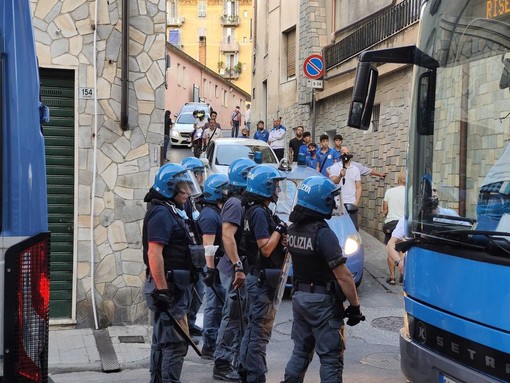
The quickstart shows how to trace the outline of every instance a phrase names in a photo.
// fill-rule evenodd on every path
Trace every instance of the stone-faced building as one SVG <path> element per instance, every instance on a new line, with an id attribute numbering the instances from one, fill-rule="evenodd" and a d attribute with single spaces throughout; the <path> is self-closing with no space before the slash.
<path id="1" fill-rule="evenodd" d="M 389 173 L 385 182 L 368 176 L 362 179 L 363 192 L 358 222 L 361 228 L 382 239 L 381 229 L 383 221 L 382 202 L 385 190 L 396 185 L 397 172 L 405 165 L 406 159 L 412 67 L 407 65 L 385 64 L 378 67 L 379 78 L 371 129 L 367 131 L 360 131 L 347 127 L 347 119 L 358 56 L 362 50 L 415 44 L 419 14 L 419 0 L 373 0 L 367 1 L 345 0 L 254 1 L 254 58 L 252 106 L 252 120 L 269 120 L 276 116 L 282 116 L 289 140 L 293 134 L 292 128 L 299 125 L 315 133 L 313 140 L 317 142 L 321 133 L 328 133 L 332 147 L 334 134 L 340 133 L 344 138 L 343 145 L 349 146 L 355 160 L 379 171 Z M 323 89 L 315 89 L 315 114 L 313 107 L 313 89 L 308 87 L 303 68 L 304 60 L 311 54 L 322 54 L 324 61 Z M 315 129 L 312 128 L 315 115 Z"/>
<path id="2" fill-rule="evenodd" d="M 159 166 L 159 150 L 163 139 L 166 7 L 166 0 L 129 1 L 125 0 L 103 1 L 81 0 L 32 0 L 33 23 L 40 69 L 42 101 L 51 108 L 51 121 L 44 129 L 48 182 L 49 224 L 52 234 L 50 315 L 53 323 L 75 323 L 80 326 L 93 326 L 95 311 L 99 325 L 134 323 L 147 319 L 147 311 L 141 288 L 145 277 L 145 267 L 142 260 L 141 228 L 145 210 L 143 199 Z"/>

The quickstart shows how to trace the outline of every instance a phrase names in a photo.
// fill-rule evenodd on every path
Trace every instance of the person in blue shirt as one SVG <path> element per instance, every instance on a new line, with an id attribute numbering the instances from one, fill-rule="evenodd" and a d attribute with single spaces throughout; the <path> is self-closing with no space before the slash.
<path id="1" fill-rule="evenodd" d="M 307 156 L 309 155 L 309 151 L 308 146 L 311 142 L 312 139 L 311 134 L 311 133 L 307 131 L 303 133 L 303 142 L 301 146 L 299 148 L 299 153 L 304 153 L 306 157 Z"/>
<path id="2" fill-rule="evenodd" d="M 320 137 L 321 149 L 317 152 L 318 161 L 316 170 L 325 176 L 328 177 L 327 171 L 326 170 L 336 162 L 340 161 L 339 153 L 329 147 L 329 138 L 327 134 L 322 134 Z"/>
<path id="3" fill-rule="evenodd" d="M 255 139 L 261 140 L 265 142 L 267 142 L 269 137 L 269 133 L 265 128 L 264 123 L 261 119 L 257 124 L 257 129 L 253 137 Z"/>
<path id="4" fill-rule="evenodd" d="M 317 152 L 317 145 L 314 143 L 309 143 L 308 146 L 308 155 L 306 158 L 306 165 L 316 170 L 318 161 Z"/>

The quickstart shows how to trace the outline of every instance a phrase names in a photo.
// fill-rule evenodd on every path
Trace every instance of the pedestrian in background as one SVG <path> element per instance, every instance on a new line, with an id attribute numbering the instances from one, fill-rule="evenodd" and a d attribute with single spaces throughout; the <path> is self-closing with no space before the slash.
<path id="1" fill-rule="evenodd" d="M 289 150 L 288 157 L 290 162 L 297 162 L 298 158 L 299 150 L 304 141 L 303 135 L 304 131 L 304 130 L 303 126 L 299 126 L 295 128 L 295 137 L 290 140 L 289 143 Z"/>
<path id="2" fill-rule="evenodd" d="M 265 128 L 264 122 L 261 119 L 257 124 L 257 130 L 254 134 L 253 138 L 255 139 L 262 140 L 262 141 L 267 142 L 269 137 L 269 133 Z"/>
<path id="3" fill-rule="evenodd" d="M 222 131 L 220 123 L 217 122 L 217 112 L 212 112 L 208 122 L 204 127 L 203 140 L 204 148 L 212 141 L 216 140 L 218 138 L 222 137 Z"/>
<path id="4" fill-rule="evenodd" d="M 239 133 L 239 129 L 241 121 L 241 117 L 242 117 L 239 106 L 236 106 L 234 110 L 231 115 L 231 126 L 232 128 L 231 137 L 238 137 Z"/>
<path id="5" fill-rule="evenodd" d="M 303 141 L 300 147 L 299 146 L 299 150 L 298 154 L 301 153 L 305 154 L 305 156 L 308 156 L 309 154 L 309 145 L 312 141 L 311 133 L 307 131 L 306 130 L 303 134 Z M 317 146 L 314 143 L 315 147 Z"/>
<path id="6" fill-rule="evenodd" d="M 346 207 L 356 229 L 359 231 L 357 219 L 357 211 L 360 203 L 362 191 L 361 178 L 358 168 L 352 164 L 352 160 L 353 156 L 350 152 L 348 147 L 344 146 L 341 151 L 341 163 L 336 163 L 328 169 L 329 178 L 336 184 L 341 185 L 341 191 L 342 201 Z"/>
<path id="7" fill-rule="evenodd" d="M 248 135 L 250 134 L 251 130 L 251 114 L 252 112 L 250 108 L 251 107 L 250 104 L 246 104 L 245 120 L 244 123 L 245 126 L 248 131 Z"/>
<path id="8" fill-rule="evenodd" d="M 341 152 L 342 144 L 343 140 L 343 136 L 340 134 L 336 134 L 334 137 L 334 146 L 333 148 L 340 156 Z"/>
<path id="9" fill-rule="evenodd" d="M 163 156 L 166 161 L 168 161 L 167 152 L 169 146 L 170 138 L 170 131 L 172 127 L 172 122 L 170 109 L 165 111 L 164 122 L 164 139 L 163 152 Z"/>
<path id="10" fill-rule="evenodd" d="M 385 235 L 385 239 L 384 243 L 387 244 L 391 236 L 392 231 L 394 230 L 400 218 L 404 216 L 405 210 L 405 173 L 402 169 L 397 176 L 397 186 L 387 189 L 384 196 L 382 210 L 383 214 L 385 217 L 383 228 L 382 228 Z"/>
<path id="11" fill-rule="evenodd" d="M 191 303 L 193 267 L 190 247 L 197 244 L 195 236 L 184 208 L 189 197 L 200 196 L 201 190 L 192 172 L 177 164 L 169 163 L 162 166 L 156 174 L 154 183 L 144 199 L 148 206 L 142 228 L 143 259 L 147 268 L 144 292 L 148 308 L 154 312 L 150 365 L 151 383 L 170 382 L 179 382 L 185 357 L 188 349 L 188 344 L 174 327 L 178 324 L 185 332 L 188 328 L 187 315 Z M 173 323 L 170 316 L 174 318 L 177 324 Z"/>
<path id="12" fill-rule="evenodd" d="M 403 284 L 404 262 L 404 254 L 396 250 L 395 247 L 397 243 L 402 242 L 405 238 L 405 220 L 403 215 L 397 222 L 397 224 L 395 228 L 392 232 L 390 239 L 386 245 L 388 266 L 390 267 L 390 277 L 385 281 L 391 285 L 395 285 L 395 268 L 398 268 L 400 274 L 400 278 L 399 282 Z"/>
<path id="13" fill-rule="evenodd" d="M 314 143 L 309 143 L 308 146 L 308 155 L 306 158 L 306 165 L 311 168 L 315 170 L 317 169 L 318 158 L 317 155 L 317 145 Z"/>
<path id="14" fill-rule="evenodd" d="M 316 170 L 328 178 L 327 169 L 335 163 L 340 162 L 340 157 L 338 153 L 333 149 L 329 147 L 329 136 L 326 134 L 322 134 L 320 137 L 320 142 L 321 148 L 317 153 L 318 159 L 317 168 Z"/>
<path id="15" fill-rule="evenodd" d="M 397 176 L 397 186 L 387 189 L 384 196 L 382 210 L 385 217 L 384 223 L 382 229 L 385 236 L 385 240 L 384 243 L 387 244 L 391 238 L 392 234 L 401 218 L 404 217 L 405 211 L 405 173 L 402 169 Z M 386 281 L 390 284 L 395 285 L 395 268 L 397 265 L 390 255 L 390 251 L 388 251 L 387 261 L 389 272 L 389 277 Z"/>
<path id="16" fill-rule="evenodd" d="M 273 129 L 269 132 L 268 143 L 273 150 L 277 157 L 279 162 L 284 156 L 286 128 L 281 124 L 281 120 L 279 116 L 273 120 Z"/>
<path id="17" fill-rule="evenodd" d="M 320 358 L 320 382 L 337 383 L 342 382 L 343 360 L 345 345 L 343 317 L 348 317 L 347 325 L 354 326 L 364 319 L 360 309 L 360 304 L 355 285 L 336 235 L 329 227 L 325 220 L 331 218 L 335 203 L 335 197 L 340 191 L 329 179 L 319 176 L 313 176 L 304 180 L 297 193 L 297 202 L 289 217 L 292 223 L 288 229 L 288 250 L 292 256 L 293 270 L 293 291 L 292 300 L 293 322 L 291 337 L 294 343 L 292 355 L 285 369 L 284 383 L 301 383 L 313 357 L 314 350 Z M 346 297 L 350 305 L 344 312 L 343 301 Z M 342 296 L 335 294 L 341 289 Z"/>

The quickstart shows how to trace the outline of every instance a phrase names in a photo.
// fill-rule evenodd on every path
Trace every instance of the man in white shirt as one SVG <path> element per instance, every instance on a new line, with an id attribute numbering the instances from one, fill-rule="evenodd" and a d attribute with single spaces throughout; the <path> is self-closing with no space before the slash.
<path id="1" fill-rule="evenodd" d="M 342 200 L 346 207 L 357 231 L 358 230 L 357 215 L 357 209 L 360 203 L 362 191 L 361 182 L 361 176 L 358 168 L 352 165 L 351 161 L 354 155 L 350 154 L 349 148 L 344 146 L 341 150 L 341 163 L 336 163 L 327 169 L 328 171 L 329 177 L 334 183 L 342 186 L 341 192 Z"/>
<path id="2" fill-rule="evenodd" d="M 400 171 L 397 177 L 397 186 L 387 189 L 384 196 L 382 211 L 385 217 L 383 228 L 383 231 L 385 235 L 385 243 L 386 245 L 391 237 L 391 233 L 396 226 L 399 219 L 404 216 L 405 200 L 405 171 Z"/>
<path id="3" fill-rule="evenodd" d="M 279 117 L 278 117 L 273 120 L 273 127 L 269 134 L 268 143 L 273 150 L 277 157 L 279 161 L 284 157 L 286 128 L 282 124 L 281 126 L 281 121 Z"/>

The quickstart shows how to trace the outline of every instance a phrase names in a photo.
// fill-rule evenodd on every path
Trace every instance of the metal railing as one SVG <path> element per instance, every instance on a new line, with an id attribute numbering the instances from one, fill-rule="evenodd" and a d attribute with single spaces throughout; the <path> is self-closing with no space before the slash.
<path id="1" fill-rule="evenodd" d="M 357 30 L 336 43 L 324 49 L 325 68 L 329 69 L 345 61 L 353 56 L 395 34 L 418 21 L 420 16 L 420 0 L 405 0 L 375 17 L 362 26 Z"/>

